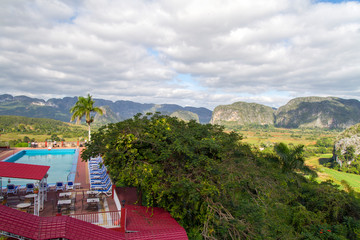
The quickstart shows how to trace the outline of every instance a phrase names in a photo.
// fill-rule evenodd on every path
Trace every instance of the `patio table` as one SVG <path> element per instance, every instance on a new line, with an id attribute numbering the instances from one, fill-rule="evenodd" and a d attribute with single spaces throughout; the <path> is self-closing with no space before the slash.
<path id="1" fill-rule="evenodd" d="M 60 194 L 59 192 L 59 197 L 61 198 L 65 197 L 63 198 L 67 198 L 71 197 L 71 194 L 73 193 L 69 192 L 61 192 Z"/>
<path id="2" fill-rule="evenodd" d="M 87 203 L 99 203 L 100 199 L 99 201 L 99 198 L 88 198 L 87 201 Z"/>
<path id="3" fill-rule="evenodd" d="M 26 197 L 24 198 L 31 199 L 32 199 L 38 195 L 36 194 L 28 194 L 24 196 Z"/>
<path id="4" fill-rule="evenodd" d="M 88 198 L 87 200 L 87 204 L 88 208 L 92 208 L 96 209 L 98 208 L 98 204 L 100 200 L 99 198 Z"/>
<path id="5" fill-rule="evenodd" d="M 33 202 L 35 197 L 38 195 L 36 194 L 28 194 L 24 196 L 26 200 L 26 201 L 30 201 Z"/>
<path id="6" fill-rule="evenodd" d="M 31 206 L 31 203 L 20 203 L 15 206 L 19 209 L 27 208 Z"/>
<path id="7" fill-rule="evenodd" d="M 70 211 L 72 201 L 71 203 L 71 199 L 64 199 L 62 200 L 58 200 L 58 211 L 60 211 L 65 210 L 66 212 Z"/>
<path id="8" fill-rule="evenodd" d="M 98 195 L 98 191 L 92 191 L 90 190 L 85 193 L 89 196 L 89 198 L 96 196 L 97 193 Z"/>
<path id="9" fill-rule="evenodd" d="M 58 200 L 58 205 L 70 205 L 71 203 L 71 199 L 67 199 L 63 200 Z"/>

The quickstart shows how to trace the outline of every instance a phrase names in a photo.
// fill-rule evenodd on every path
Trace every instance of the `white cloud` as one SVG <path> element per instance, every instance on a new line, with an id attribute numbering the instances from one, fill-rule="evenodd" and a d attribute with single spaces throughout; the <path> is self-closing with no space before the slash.
<path id="1" fill-rule="evenodd" d="M 359 79 L 360 75 L 360 2 L 349 1 L 338 4 L 328 3 L 316 3 L 311 0 L 265 0 L 243 1 L 198 0 L 158 1 L 143 0 L 125 1 L 84 1 L 6 0 L 0 2 L 2 13 L 0 17 L 0 75 L 1 93 L 20 94 L 45 98 L 91 94 L 97 97 L 114 100 L 124 99 L 139 102 L 166 103 L 207 107 L 211 109 L 220 104 L 228 104 L 238 101 L 248 101 L 261 103 L 275 107 L 285 103 L 292 97 L 309 95 L 330 96 L 360 99 Z M 190 79 L 173 79 L 179 74 L 191 75 Z"/>

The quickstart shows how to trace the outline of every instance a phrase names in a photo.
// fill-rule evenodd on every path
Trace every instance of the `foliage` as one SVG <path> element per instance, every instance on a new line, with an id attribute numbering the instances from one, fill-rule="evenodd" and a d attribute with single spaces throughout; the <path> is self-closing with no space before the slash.
<path id="1" fill-rule="evenodd" d="M 86 132 L 82 127 L 78 126 L 74 126 L 70 124 L 62 122 L 57 120 L 40 118 L 32 118 L 17 116 L 0 116 L 0 130 L 1 134 L 7 134 L 12 133 L 34 135 L 53 135 L 51 134 L 60 135 L 66 135 L 72 137 L 77 137 L 84 136 Z M 27 142 L 30 140 L 30 142 L 37 140 L 33 137 L 31 138 L 23 139 L 22 142 Z"/>
<path id="2" fill-rule="evenodd" d="M 291 173 L 297 170 L 302 172 L 306 174 L 309 174 L 315 177 L 317 176 L 316 172 L 312 170 L 307 166 L 305 164 L 305 160 L 303 156 L 304 150 L 304 146 L 300 145 L 292 147 L 288 147 L 287 145 L 283 143 L 279 143 L 274 146 L 274 150 L 279 158 L 278 157 L 283 172 L 286 173 Z"/>
<path id="3" fill-rule="evenodd" d="M 360 204 L 355 195 L 340 191 L 330 183 L 315 183 L 297 172 L 303 169 L 302 146 L 289 146 L 281 144 L 277 152 L 251 150 L 250 146 L 240 142 L 241 137 L 233 132 L 227 133 L 218 125 L 202 125 L 193 121 L 185 122 L 169 117 L 155 114 L 146 116 L 137 115 L 132 119 L 102 127 L 92 135 L 93 140 L 82 153 L 83 160 L 101 154 L 113 180 L 119 185 L 136 186 L 142 193 L 145 205 L 161 207 L 167 210 L 186 230 L 190 239 L 327 239 L 355 239 L 359 230 Z"/>
<path id="4" fill-rule="evenodd" d="M 331 138 L 327 137 L 323 137 L 319 139 L 316 142 L 315 146 L 318 147 L 330 148 L 330 147 L 332 148 L 334 144 L 334 140 Z"/>
<path id="5" fill-rule="evenodd" d="M 88 94 L 87 98 L 80 96 L 79 95 L 78 100 L 75 104 L 70 110 L 72 114 L 71 121 L 73 121 L 76 119 L 77 122 L 80 122 L 83 117 L 85 116 L 85 120 L 88 126 L 89 136 L 89 140 L 90 142 L 91 132 L 90 126 L 93 121 L 94 121 L 94 117 L 90 114 L 94 112 L 99 114 L 102 115 L 103 113 L 102 109 L 98 107 L 94 107 L 94 103 L 95 103 L 90 94 Z"/>

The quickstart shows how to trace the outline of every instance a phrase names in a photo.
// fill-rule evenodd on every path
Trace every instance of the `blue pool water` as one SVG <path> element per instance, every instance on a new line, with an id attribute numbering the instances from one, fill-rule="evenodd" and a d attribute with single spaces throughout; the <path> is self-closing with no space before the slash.
<path id="1" fill-rule="evenodd" d="M 48 172 L 48 177 L 47 181 L 49 184 L 53 184 L 59 181 L 65 182 L 69 180 L 74 181 L 75 177 L 77 162 L 79 153 L 77 149 L 54 149 L 50 150 L 44 149 L 46 150 L 24 150 L 12 156 L 4 161 L 10 162 L 30 164 L 51 166 Z M 30 182 L 35 182 L 35 180 L 22 179 L 10 178 L 11 183 L 18 185 L 24 185 Z M 3 178 L 3 187 L 8 183 L 8 178 Z"/>

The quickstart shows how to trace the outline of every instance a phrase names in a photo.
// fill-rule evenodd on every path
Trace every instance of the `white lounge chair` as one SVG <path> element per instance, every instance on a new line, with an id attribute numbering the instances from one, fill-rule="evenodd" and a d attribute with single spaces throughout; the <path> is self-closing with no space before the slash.
<path id="1" fill-rule="evenodd" d="M 54 190 L 59 191 L 57 190 L 61 191 L 59 190 L 64 191 L 65 190 L 65 186 L 63 182 L 56 182 L 56 189 Z"/>
<path id="2" fill-rule="evenodd" d="M 26 191 L 24 192 L 29 193 L 34 193 L 34 191 L 35 185 L 32 183 L 27 183 L 26 186 Z"/>
<path id="3" fill-rule="evenodd" d="M 17 192 L 18 186 L 16 186 L 13 184 L 8 184 L 7 187 L 7 194 L 12 193 L 12 194 L 16 194 Z"/>
<path id="4" fill-rule="evenodd" d="M 74 188 L 74 182 L 72 181 L 68 181 L 66 186 L 66 190 L 73 190 Z"/>

